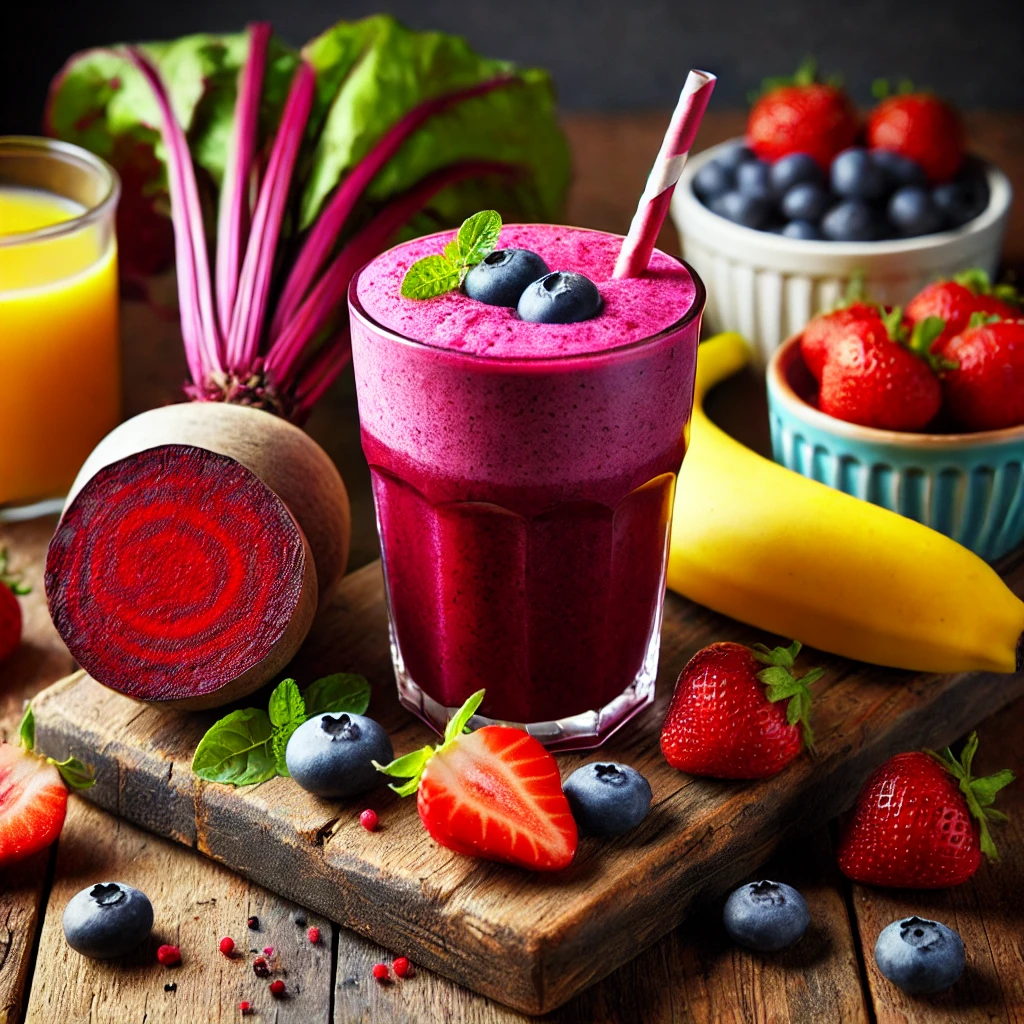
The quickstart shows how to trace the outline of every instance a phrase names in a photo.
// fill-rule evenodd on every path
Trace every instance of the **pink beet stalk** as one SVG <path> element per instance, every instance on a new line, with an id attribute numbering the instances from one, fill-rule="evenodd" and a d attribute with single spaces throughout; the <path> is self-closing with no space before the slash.
<path id="1" fill-rule="evenodd" d="M 270 23 L 256 23 L 249 27 L 249 51 L 240 77 L 231 144 L 220 195 L 217 235 L 216 274 L 216 292 L 219 323 L 222 336 L 227 338 L 230 328 L 249 213 L 249 195 L 257 137 L 260 103 L 268 46 L 272 31 Z"/>
<path id="2" fill-rule="evenodd" d="M 159 74 L 140 49 L 129 46 L 127 55 L 152 88 L 160 109 L 163 139 L 167 150 L 180 305 L 187 360 L 194 379 L 201 380 L 210 373 L 221 371 L 220 338 L 215 318 L 202 214 L 190 152 L 183 132 L 172 109 L 168 95 Z"/>
<path id="3" fill-rule="evenodd" d="M 256 357 L 262 332 L 276 249 L 295 163 L 312 107 L 315 85 L 315 75 L 311 66 L 303 61 L 296 71 L 261 186 L 238 287 L 227 346 L 228 364 L 232 370 L 249 369 Z"/>
<path id="4" fill-rule="evenodd" d="M 397 152 L 406 139 L 431 117 L 456 104 L 520 80 L 510 76 L 499 76 L 467 88 L 427 100 L 409 112 L 388 130 L 341 184 L 312 227 L 285 283 L 272 325 L 272 333 L 278 334 L 292 318 L 325 263 L 358 199 L 376 175 Z"/>
<path id="5" fill-rule="evenodd" d="M 645 189 L 614 268 L 613 278 L 629 278 L 641 276 L 646 270 L 659 232 L 664 221 L 675 186 L 681 174 L 715 84 L 717 77 L 707 72 L 691 70 L 688 75 Z"/>

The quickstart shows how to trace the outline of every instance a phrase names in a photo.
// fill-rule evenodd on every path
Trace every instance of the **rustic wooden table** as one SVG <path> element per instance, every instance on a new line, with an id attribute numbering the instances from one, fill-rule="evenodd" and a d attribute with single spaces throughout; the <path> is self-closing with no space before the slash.
<path id="1" fill-rule="evenodd" d="M 185 848 L 155 838 L 73 797 L 58 847 L 9 869 L 0 878 L 0 1024 L 79 1024 L 239 1021 L 238 1001 L 252 999 L 256 1021 L 398 1024 L 450 1021 L 501 1024 L 528 1019 L 423 970 L 402 983 L 379 985 L 369 976 L 372 963 L 391 957 L 368 941 L 310 914 L 308 924 L 321 927 L 322 944 L 297 956 L 304 932 L 290 918 L 296 907 Z M 731 946 L 721 929 L 717 907 L 709 909 L 546 1019 L 607 1024 L 706 1022 L 1023 1022 L 1024 1013 L 1024 785 L 1006 790 L 1004 807 L 1012 820 L 997 833 L 1002 860 L 983 865 L 971 883 L 944 893 L 881 891 L 848 884 L 835 870 L 831 849 L 835 829 L 814 835 L 758 872 L 800 886 L 811 906 L 813 932 L 795 948 L 777 956 L 755 956 Z M 565 122 L 576 154 L 577 178 L 570 204 L 569 222 L 624 232 L 663 131 L 665 115 L 568 117 Z M 60 917 L 72 893 L 100 878 L 128 880 L 146 890 L 156 906 L 156 939 L 182 945 L 186 963 L 170 971 L 155 964 L 150 947 L 120 966 L 98 964 L 71 953 L 63 941 Z M 42 563 L 53 520 L 0 525 L 0 540 L 34 589 L 24 601 L 26 639 L 20 651 L 0 669 L 0 734 L 11 736 L 25 700 L 75 667 L 49 622 L 42 590 Z M 968 968 L 955 989 L 931 999 L 908 999 L 879 975 L 871 953 L 876 935 L 887 922 L 911 912 L 937 917 L 959 930 L 967 947 Z M 124 307 L 126 410 L 132 413 L 167 401 L 184 373 L 173 316 L 162 322 L 139 303 Z M 368 474 L 359 449 L 353 386 L 349 373 L 310 423 L 310 431 L 339 463 L 353 498 L 353 569 L 377 556 Z M 979 113 L 967 119 L 974 148 L 1004 167 L 1019 190 L 1024 187 L 1024 115 Z M 221 957 L 216 944 L 224 933 L 251 947 L 273 944 L 287 965 L 289 998 L 269 1003 L 265 987 Z M 1024 769 L 1024 701 L 983 725 L 980 770 Z M 764 445 L 763 400 L 758 380 L 748 375 L 717 397 L 712 411 L 749 444 Z M 1024 272 L 1024 203 L 1017 202 L 1005 252 L 1008 269 Z M 742 130 L 741 114 L 708 117 L 697 145 L 701 149 Z M 258 915 L 260 931 L 241 935 L 239 923 Z M 667 227 L 661 244 L 676 250 L 674 231 Z"/>

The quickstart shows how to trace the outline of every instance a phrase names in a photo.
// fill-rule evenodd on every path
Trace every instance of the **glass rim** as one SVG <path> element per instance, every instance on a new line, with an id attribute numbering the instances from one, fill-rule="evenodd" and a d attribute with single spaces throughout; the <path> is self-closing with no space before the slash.
<path id="1" fill-rule="evenodd" d="M 404 335 L 381 323 L 364 308 L 357 294 L 358 281 L 362 274 L 382 253 L 362 265 L 351 278 L 348 289 L 348 303 L 350 312 L 366 326 L 410 347 L 486 365 L 502 366 L 545 363 L 549 364 L 568 363 L 618 355 L 651 345 L 680 330 L 702 314 L 706 304 L 706 288 L 701 278 L 688 262 L 661 250 L 657 250 L 686 269 L 696 289 L 691 306 L 678 320 L 649 336 L 603 349 L 574 353 L 562 353 L 544 356 L 515 355 L 507 356 L 486 355 L 438 346 Z M 586 231 L 624 239 L 624 236 L 598 229 L 577 227 L 570 225 L 549 225 L 570 228 L 577 231 Z M 453 228 L 425 236 L 415 241 L 451 235 Z M 507 227 L 532 226 L 517 223 L 502 226 Z M 403 242 L 384 251 L 388 252 L 408 242 Z"/>
<path id="2" fill-rule="evenodd" d="M 10 247 L 52 239 L 71 234 L 104 218 L 115 208 L 121 192 L 120 179 L 115 169 L 102 158 L 79 146 L 59 140 L 38 136 L 0 135 L 0 162 L 12 154 L 26 154 L 39 155 L 70 164 L 75 164 L 98 177 L 105 187 L 99 201 L 82 212 L 64 221 L 29 231 L 0 235 L 0 247 Z"/>

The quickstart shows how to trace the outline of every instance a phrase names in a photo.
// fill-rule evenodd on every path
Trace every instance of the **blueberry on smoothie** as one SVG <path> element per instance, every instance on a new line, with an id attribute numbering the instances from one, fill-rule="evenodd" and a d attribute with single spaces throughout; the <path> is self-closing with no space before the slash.
<path id="1" fill-rule="evenodd" d="M 802 937 L 808 927 L 810 916 L 806 902 L 800 893 L 789 885 L 767 880 L 762 880 L 741 886 L 730 895 L 724 907 L 723 922 L 730 937 L 739 944 L 759 952 L 774 952 L 792 945 Z"/>
<path id="2" fill-rule="evenodd" d="M 874 954 L 879 970 L 890 981 L 908 994 L 924 994 L 938 992 L 955 984 L 962 974 L 965 966 L 965 956 L 963 944 L 958 934 L 942 923 L 914 916 L 893 922 L 881 931 L 876 942 Z"/>
<path id="3" fill-rule="evenodd" d="M 562 787 L 577 825 L 583 834 L 605 838 L 619 835 L 636 827 L 647 816 L 652 797 L 652 790 L 646 778 L 632 767 L 614 762 L 595 762 L 583 766 L 572 773 Z"/>
<path id="4" fill-rule="evenodd" d="M 362 715 L 325 713 L 314 716 L 297 728 L 289 739 L 286 749 L 286 765 L 291 776 L 303 789 L 322 797 L 345 798 L 366 792 L 375 787 L 381 777 L 373 765 L 373 760 L 386 765 L 393 759 L 393 747 L 387 734 L 377 722 Z"/>
<path id="5" fill-rule="evenodd" d="M 897 234 L 907 237 L 933 233 L 943 228 L 944 218 L 930 191 L 922 186 L 908 185 L 896 190 L 890 198 L 887 207 L 888 219 Z"/>
<path id="6" fill-rule="evenodd" d="M 869 200 L 882 198 L 887 192 L 887 179 L 885 173 L 872 157 L 867 150 L 857 147 L 852 147 L 842 152 L 835 157 L 830 170 L 830 179 L 833 192 L 842 197 Z"/>
<path id="7" fill-rule="evenodd" d="M 103 882 L 90 886 L 76 894 L 68 903 L 63 913 L 62 924 L 67 942 L 77 952 L 94 959 L 109 959 L 125 955 L 142 945 L 148 938 L 152 929 L 154 918 L 151 902 L 144 893 L 121 882 Z"/>
<path id="8" fill-rule="evenodd" d="M 529 284 L 519 299 L 517 309 L 520 319 L 534 323 L 563 324 L 584 321 L 597 316 L 602 309 L 603 301 L 595 284 L 583 274 L 566 271 L 555 271 Z"/>
<path id="9" fill-rule="evenodd" d="M 496 306 L 515 307 L 527 286 L 550 272 L 550 268 L 538 254 L 525 249 L 509 248 L 494 251 L 469 271 L 463 285 L 466 295 L 477 301 Z"/>

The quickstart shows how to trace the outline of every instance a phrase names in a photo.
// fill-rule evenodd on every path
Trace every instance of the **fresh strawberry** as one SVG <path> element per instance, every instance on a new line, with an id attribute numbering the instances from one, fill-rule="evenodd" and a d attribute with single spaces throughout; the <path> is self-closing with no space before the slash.
<path id="1" fill-rule="evenodd" d="M 953 279 L 939 281 L 925 287 L 906 306 L 905 313 L 908 319 L 915 323 L 931 316 L 941 318 L 947 326 L 932 344 L 932 351 L 937 352 L 952 338 L 966 330 L 973 313 L 981 313 L 1011 320 L 1018 315 L 1019 301 L 1016 289 L 1009 285 L 992 286 L 988 274 L 980 268 L 974 268 L 956 275 Z"/>
<path id="2" fill-rule="evenodd" d="M 846 93 L 838 86 L 815 81 L 814 61 L 806 61 L 792 79 L 774 79 L 767 82 L 763 93 L 750 110 L 747 127 L 748 144 L 760 159 L 773 162 L 788 154 L 802 152 L 811 155 L 826 172 L 834 156 L 854 143 L 858 130 L 856 111 Z"/>
<path id="3" fill-rule="evenodd" d="M 976 872 L 983 854 L 994 859 L 997 854 L 987 823 L 991 821 L 1005 821 L 1005 816 L 992 808 L 997 792 L 1015 779 L 1008 769 L 984 778 L 972 778 L 971 767 L 979 743 L 975 732 L 968 739 L 958 761 L 948 748 L 942 756 L 930 751 L 903 753 L 888 760 L 868 779 L 843 830 L 837 853 L 840 870 L 852 880 L 873 885 L 906 888 L 942 888 L 963 883 Z"/>
<path id="4" fill-rule="evenodd" d="M 0 548 L 0 663 L 9 657 L 19 647 L 22 630 L 22 612 L 16 596 L 28 594 L 31 589 L 20 582 L 20 574 L 11 573 L 8 569 L 7 549 Z"/>
<path id="5" fill-rule="evenodd" d="M 485 691 L 474 694 L 448 723 L 442 743 L 435 748 L 428 746 L 399 758 L 385 766 L 374 763 L 379 770 L 391 776 L 409 779 L 404 785 L 391 787 L 403 797 L 417 792 L 417 809 L 425 828 L 438 843 L 461 854 L 509 863 L 534 870 L 553 871 L 569 866 L 577 849 L 577 828 L 562 788 L 557 762 L 538 740 L 523 730 L 494 724 L 466 734 L 465 728 L 481 704 Z"/>
<path id="6" fill-rule="evenodd" d="M 805 364 L 813 376 L 820 382 L 825 362 L 835 343 L 845 335 L 850 325 L 865 319 L 871 320 L 879 318 L 879 307 L 856 301 L 847 306 L 843 306 L 828 313 L 820 314 L 812 319 L 807 325 L 801 335 L 800 345 L 801 355 Z"/>
<path id="7" fill-rule="evenodd" d="M 964 135 L 959 117 L 954 109 L 933 95 L 926 93 L 905 93 L 883 99 L 870 114 L 867 127 L 867 140 L 870 147 L 894 152 L 917 163 L 934 185 L 952 179 L 965 161 Z"/>
<path id="8" fill-rule="evenodd" d="M 49 846 L 60 835 L 66 812 L 68 788 L 86 788 L 94 783 L 91 772 L 74 757 L 62 762 L 34 755 L 34 719 L 30 707 L 26 712 L 19 730 L 19 745 L 0 743 L 0 865 L 19 860 Z"/>
<path id="9" fill-rule="evenodd" d="M 972 317 L 967 330 L 948 340 L 937 353 L 953 367 L 944 373 L 943 384 L 947 406 L 958 424 L 968 431 L 996 430 L 1024 424 L 1024 319 L 997 320 L 976 312 Z"/>
<path id="10" fill-rule="evenodd" d="M 929 318 L 914 326 L 910 339 L 906 339 L 901 309 L 897 307 L 884 317 L 864 318 L 851 322 L 827 352 L 820 379 L 819 406 L 823 412 L 845 421 L 875 428 L 910 431 L 922 429 L 935 417 L 941 407 L 942 390 L 934 369 L 946 365 L 930 353 L 931 343 L 943 327 L 941 319 Z"/>
<path id="11" fill-rule="evenodd" d="M 796 679 L 791 672 L 802 644 L 771 650 L 759 644 L 751 648 L 732 642 L 718 642 L 702 649 L 688 662 L 678 678 L 661 733 L 661 749 L 669 765 L 692 774 L 720 778 L 758 779 L 776 774 L 796 758 L 805 744 L 809 747 L 814 740 L 808 721 L 812 696 L 808 686 L 824 673 L 817 668 Z"/>

